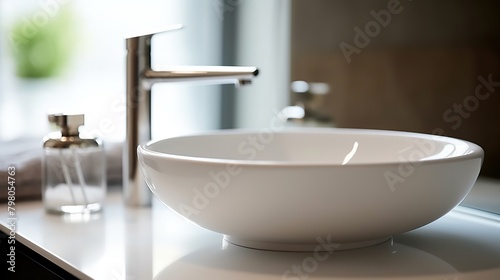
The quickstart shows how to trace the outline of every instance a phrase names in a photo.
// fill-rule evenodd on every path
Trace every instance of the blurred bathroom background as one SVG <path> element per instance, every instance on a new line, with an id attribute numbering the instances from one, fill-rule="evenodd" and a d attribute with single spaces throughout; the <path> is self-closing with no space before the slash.
<path id="1" fill-rule="evenodd" d="M 440 134 L 466 139 L 478 143 L 486 152 L 482 175 L 500 177 L 500 24 L 498 18 L 500 3 L 492 0 L 412 0 L 271 0 L 130 0 L 124 1 L 34 0 L 16 1 L 0 0 L 0 141 L 7 142 L 22 138 L 40 139 L 49 130 L 46 115 L 51 112 L 76 111 L 85 113 L 87 130 L 109 142 L 123 141 L 125 126 L 125 38 L 179 23 L 185 24 L 182 30 L 165 33 L 154 38 L 153 65 L 158 69 L 165 65 L 227 65 L 258 66 L 260 73 L 251 86 L 246 87 L 170 84 L 155 85 L 153 92 L 153 139 L 222 128 L 266 128 L 282 109 L 296 101 L 289 87 L 292 81 L 327 83 L 329 89 L 316 109 L 332 118 L 337 127 L 392 129 Z M 49 33 L 64 44 L 56 54 L 59 63 L 34 73 L 19 68 L 23 50 L 30 38 L 15 35 L 15 30 L 29 37 L 65 14 L 67 18 Z M 39 59 L 50 57 L 57 48 L 47 47 L 36 50 Z"/>
<path id="2" fill-rule="evenodd" d="M 446 0 L 442 1 L 422 0 L 376 0 L 372 1 L 324 0 L 303 1 L 292 0 L 291 41 L 291 80 L 321 81 L 329 84 L 331 90 L 322 104 L 323 109 L 331 113 L 338 127 L 374 128 L 411 131 L 444 135 L 461 138 L 478 143 L 486 152 L 481 174 L 500 178 L 500 21 L 498 17 L 500 10 L 500 2 L 489 0 Z"/>
<path id="3" fill-rule="evenodd" d="M 87 116 L 87 129 L 99 133 L 104 139 L 119 140 L 124 138 L 125 102 L 125 37 L 161 30 L 172 24 L 183 23 L 184 29 L 155 36 L 153 47 L 153 67 L 160 68 L 165 65 L 258 65 L 263 71 L 250 90 L 244 88 L 233 90 L 233 86 L 199 86 L 172 84 L 155 85 L 153 96 L 153 138 L 159 138 L 222 127 L 231 127 L 239 123 L 244 126 L 258 126 L 272 117 L 272 109 L 285 106 L 288 74 L 282 64 L 288 62 L 288 31 L 289 3 L 285 1 L 200 1 L 188 0 L 106 1 L 48 0 L 0 1 L 1 51 L 0 139 L 14 139 L 20 136 L 41 136 L 47 128 L 46 113 L 57 111 L 83 111 Z M 13 55 L 12 45 L 24 45 L 23 39 L 12 35 L 13 26 L 20 21 L 26 30 L 46 27 L 45 21 L 54 21 L 64 9 L 71 10 L 73 23 L 71 34 L 62 40 L 71 40 L 73 44 L 72 55 L 64 70 L 54 76 L 43 78 L 23 78 L 16 75 L 16 62 Z M 231 96 L 237 91 L 238 98 Z"/>

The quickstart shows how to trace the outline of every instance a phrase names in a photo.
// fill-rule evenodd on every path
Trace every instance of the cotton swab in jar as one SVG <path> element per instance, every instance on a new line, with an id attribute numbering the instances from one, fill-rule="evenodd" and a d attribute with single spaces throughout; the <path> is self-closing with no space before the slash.
<path id="1" fill-rule="evenodd" d="M 62 152 L 62 149 L 59 150 L 59 155 L 64 179 L 67 185 L 70 192 L 71 197 L 74 205 L 75 203 L 76 205 L 76 201 L 74 192 L 73 185 L 69 168 L 65 162 L 64 156 Z"/>
<path id="2" fill-rule="evenodd" d="M 77 176 L 79 183 L 80 188 L 82 193 L 83 200 L 85 207 L 88 205 L 88 201 L 85 188 L 86 188 L 86 185 L 82 169 L 80 161 L 75 150 L 76 149 L 71 148 L 75 166 Z"/>

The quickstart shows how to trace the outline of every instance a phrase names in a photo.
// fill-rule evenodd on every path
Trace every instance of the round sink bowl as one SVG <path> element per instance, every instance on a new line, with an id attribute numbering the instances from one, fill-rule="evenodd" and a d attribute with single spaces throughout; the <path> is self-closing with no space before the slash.
<path id="1" fill-rule="evenodd" d="M 378 244 L 397 234 L 423 226 L 441 217 L 462 201 L 474 184 L 480 171 L 484 152 L 477 144 L 453 138 L 406 132 L 376 130 L 327 128 L 288 130 L 278 132 L 262 131 L 224 130 L 207 134 L 179 137 L 150 142 L 138 147 L 139 162 L 151 191 L 168 207 L 201 227 L 223 234 L 226 241 L 242 246 L 261 249 L 292 251 L 324 251 L 350 249 Z"/>

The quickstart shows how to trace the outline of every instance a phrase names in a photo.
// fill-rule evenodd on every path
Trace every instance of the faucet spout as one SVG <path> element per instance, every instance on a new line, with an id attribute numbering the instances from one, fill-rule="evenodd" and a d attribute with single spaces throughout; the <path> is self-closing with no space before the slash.
<path id="1" fill-rule="evenodd" d="M 160 83 L 182 82 L 212 84 L 222 84 L 233 83 L 237 85 L 248 85 L 254 77 L 258 75 L 258 69 L 254 67 L 214 66 L 174 66 L 159 70 L 153 70 L 151 66 L 151 41 L 153 34 L 147 34 L 126 39 L 127 53 L 126 96 L 126 137 L 123 150 L 123 196 L 126 206 L 151 206 L 151 192 L 147 187 L 140 171 L 136 151 L 138 145 L 151 140 L 151 89 L 153 84 Z M 177 25 L 167 30 L 180 29 L 181 25 Z"/>
<path id="2" fill-rule="evenodd" d="M 217 66 L 172 66 L 163 69 L 160 71 L 149 69 L 145 70 L 144 73 L 143 86 L 150 87 L 156 83 L 185 82 L 193 83 L 214 84 L 245 84 L 253 79 L 253 77 L 257 76 L 259 71 L 256 67 Z"/>

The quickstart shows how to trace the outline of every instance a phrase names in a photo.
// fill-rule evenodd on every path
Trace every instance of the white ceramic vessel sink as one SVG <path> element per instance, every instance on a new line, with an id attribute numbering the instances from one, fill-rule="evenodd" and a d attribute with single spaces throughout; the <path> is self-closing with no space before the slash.
<path id="1" fill-rule="evenodd" d="M 153 141 L 138 147 L 139 160 L 150 190 L 169 208 L 202 227 L 221 233 L 228 242 L 251 248 L 298 251 L 338 250 L 369 246 L 387 240 L 390 236 L 420 227 L 437 219 L 455 207 L 469 192 L 478 176 L 483 158 L 483 150 L 476 144 L 452 138 L 405 132 L 353 129 L 332 129 L 287 130 L 273 133 L 232 130 Z"/>

